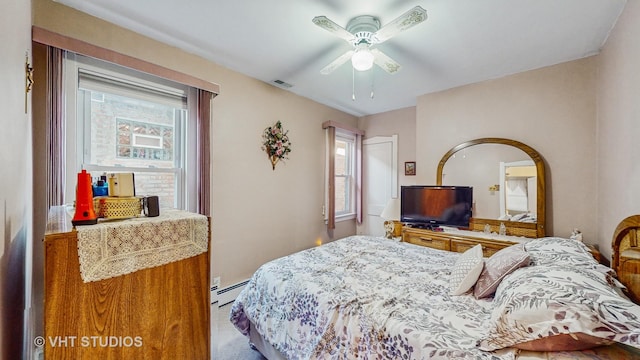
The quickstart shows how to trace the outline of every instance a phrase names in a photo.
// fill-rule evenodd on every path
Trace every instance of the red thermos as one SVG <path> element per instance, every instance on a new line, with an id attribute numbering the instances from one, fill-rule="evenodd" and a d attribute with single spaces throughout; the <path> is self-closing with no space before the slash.
<path id="1" fill-rule="evenodd" d="M 92 183 L 90 174 L 85 171 L 87 170 L 82 170 L 77 176 L 76 198 L 75 205 L 75 213 L 71 223 L 75 226 L 78 225 L 90 225 L 97 224 L 98 217 L 95 213 L 93 205 L 93 198 Z"/>

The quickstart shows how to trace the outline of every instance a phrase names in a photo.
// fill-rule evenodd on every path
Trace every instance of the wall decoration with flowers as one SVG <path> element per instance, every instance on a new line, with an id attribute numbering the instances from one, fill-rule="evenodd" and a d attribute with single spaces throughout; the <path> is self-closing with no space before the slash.
<path id="1" fill-rule="evenodd" d="M 272 164 L 272 169 L 274 170 L 277 163 L 282 160 L 288 159 L 288 155 L 291 151 L 291 143 L 288 136 L 288 131 L 283 129 L 281 121 L 278 120 L 274 125 L 266 128 L 263 133 L 262 150 L 265 151 Z"/>

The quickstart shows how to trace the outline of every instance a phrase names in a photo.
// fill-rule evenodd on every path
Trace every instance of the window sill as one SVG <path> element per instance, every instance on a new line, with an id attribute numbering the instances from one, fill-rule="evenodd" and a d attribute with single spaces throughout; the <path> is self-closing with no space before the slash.
<path id="1" fill-rule="evenodd" d="M 335 220 L 336 222 L 340 222 L 344 221 L 353 220 L 356 218 L 356 214 L 354 213 L 349 213 L 351 214 L 347 214 L 336 216 Z"/>

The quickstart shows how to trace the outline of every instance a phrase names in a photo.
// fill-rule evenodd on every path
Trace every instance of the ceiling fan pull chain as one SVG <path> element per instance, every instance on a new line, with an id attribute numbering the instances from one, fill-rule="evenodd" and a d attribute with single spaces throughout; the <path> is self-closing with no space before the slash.
<path id="1" fill-rule="evenodd" d="M 374 99 L 374 74 L 375 72 L 373 68 L 371 70 L 371 91 L 370 95 L 371 99 Z"/>
<path id="2" fill-rule="evenodd" d="M 355 70 L 352 66 L 352 101 L 354 101 L 356 100 L 355 93 Z"/>

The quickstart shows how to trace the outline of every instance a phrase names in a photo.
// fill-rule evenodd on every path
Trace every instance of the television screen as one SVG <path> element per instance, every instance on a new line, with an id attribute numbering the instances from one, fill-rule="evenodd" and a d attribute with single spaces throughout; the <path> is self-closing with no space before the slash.
<path id="1" fill-rule="evenodd" d="M 473 197 L 472 193 L 473 188 L 469 186 L 440 186 L 414 185 L 414 186 L 401 186 L 401 221 L 418 227 L 422 226 L 429 227 L 443 225 L 458 227 L 468 227 L 472 212 Z"/>

